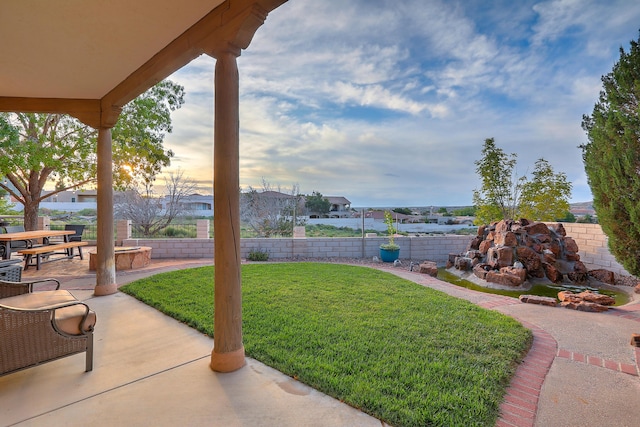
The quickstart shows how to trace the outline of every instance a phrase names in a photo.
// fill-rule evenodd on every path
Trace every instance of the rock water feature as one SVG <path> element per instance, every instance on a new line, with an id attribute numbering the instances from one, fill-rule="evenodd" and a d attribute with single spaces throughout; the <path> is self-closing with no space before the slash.
<path id="1" fill-rule="evenodd" d="M 450 254 L 447 267 L 451 272 L 470 273 L 477 279 L 473 281 L 483 286 L 507 289 L 528 289 L 532 283 L 571 283 L 579 286 L 584 285 L 593 280 L 613 286 L 615 278 L 613 272 L 601 269 L 589 271 L 580 260 L 577 243 L 567 235 L 562 223 L 548 224 L 521 219 L 518 221 L 506 220 L 479 227 L 477 235 L 471 242 L 465 254 Z M 564 307 L 587 311 L 603 311 L 616 302 L 613 298 L 588 291 L 577 294 L 564 291 L 557 295 Z M 552 298 L 539 297 L 532 295 L 521 295 L 520 299 L 524 302 L 556 306 L 557 302 Z"/>

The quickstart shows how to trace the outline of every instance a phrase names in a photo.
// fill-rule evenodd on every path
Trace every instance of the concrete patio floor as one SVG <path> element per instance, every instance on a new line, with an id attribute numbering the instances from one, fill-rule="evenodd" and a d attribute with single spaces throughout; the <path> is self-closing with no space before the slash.
<path id="1" fill-rule="evenodd" d="M 98 319 L 95 336 L 94 371 L 84 373 L 84 354 L 71 356 L 0 378 L 0 425 L 39 426 L 323 426 L 380 426 L 381 422 L 247 357 L 247 366 L 233 373 L 214 373 L 208 367 L 213 340 L 122 293 L 94 298 L 91 290 L 74 290 L 74 295 L 86 301 L 96 311 Z"/>

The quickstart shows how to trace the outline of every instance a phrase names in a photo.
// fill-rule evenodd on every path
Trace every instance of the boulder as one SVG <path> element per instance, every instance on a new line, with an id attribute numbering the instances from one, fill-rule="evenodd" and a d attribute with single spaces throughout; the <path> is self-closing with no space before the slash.
<path id="1" fill-rule="evenodd" d="M 578 284 L 583 284 L 587 282 L 588 280 L 588 274 L 586 273 L 570 272 L 568 274 L 567 272 L 567 277 L 570 281 L 575 283 Z"/>
<path id="2" fill-rule="evenodd" d="M 607 311 L 608 307 L 598 304 L 590 302 L 583 301 L 577 302 L 573 302 L 567 301 L 561 303 L 561 306 L 566 308 L 573 309 L 578 311 L 591 312 L 600 312 Z"/>
<path id="3" fill-rule="evenodd" d="M 588 270 L 584 264 L 580 261 L 574 261 L 574 271 L 567 274 L 568 279 L 573 282 L 578 284 L 588 282 Z"/>
<path id="4" fill-rule="evenodd" d="M 551 265 L 555 264 L 556 260 L 557 260 L 555 254 L 554 256 L 553 252 L 548 249 L 544 249 L 546 250 L 543 250 L 543 262 Z"/>
<path id="5" fill-rule="evenodd" d="M 491 240 L 485 240 L 481 242 L 479 246 L 479 250 L 481 254 L 486 255 L 488 251 L 493 245 L 493 241 Z"/>
<path id="6" fill-rule="evenodd" d="M 605 295 L 594 293 L 590 291 L 583 291 L 577 295 L 585 301 L 596 303 L 602 305 L 610 306 L 615 304 L 615 298 Z"/>
<path id="7" fill-rule="evenodd" d="M 615 275 L 612 271 L 604 269 L 596 269 L 588 271 L 588 275 L 601 282 L 613 285 L 615 284 Z"/>
<path id="8" fill-rule="evenodd" d="M 582 300 L 578 295 L 573 293 L 569 291 L 562 291 L 558 293 L 558 298 L 560 302 L 575 302 L 577 303 L 582 301 Z"/>
<path id="9" fill-rule="evenodd" d="M 533 295 L 520 295 L 519 300 L 524 303 L 536 304 L 549 306 L 554 307 L 557 305 L 557 299 L 550 297 L 539 296 Z"/>
<path id="10" fill-rule="evenodd" d="M 463 255 L 455 253 L 450 253 L 449 252 L 448 257 L 446 264 L 446 268 L 448 269 L 454 267 L 455 261 L 455 260 L 459 257 Z"/>
<path id="11" fill-rule="evenodd" d="M 550 234 L 550 231 L 547 225 L 541 222 L 534 222 L 532 223 L 527 225 L 523 227 L 526 232 L 530 235 L 545 234 Z"/>
<path id="12" fill-rule="evenodd" d="M 550 234 L 540 234 L 536 236 L 536 241 L 541 244 L 550 243 L 552 242 L 552 238 Z"/>
<path id="13" fill-rule="evenodd" d="M 566 231 L 564 227 L 561 223 L 556 223 L 552 224 L 549 224 L 548 227 L 551 230 L 557 235 L 564 237 L 566 236 Z"/>
<path id="14" fill-rule="evenodd" d="M 514 260 L 513 257 L 513 249 L 509 247 L 493 247 L 488 250 L 487 256 L 487 262 L 494 267 L 500 268 L 512 265 Z"/>
<path id="15" fill-rule="evenodd" d="M 551 251 L 556 258 L 560 257 L 561 253 L 561 247 L 559 241 L 555 240 L 546 245 L 543 246 L 545 246 L 545 250 L 547 250 Z"/>
<path id="16" fill-rule="evenodd" d="M 526 270 L 522 267 L 518 268 L 514 266 L 508 266 L 500 269 L 500 273 L 508 274 L 512 275 L 516 277 L 520 280 L 520 284 L 524 283 L 526 279 L 527 274 Z"/>
<path id="17" fill-rule="evenodd" d="M 615 299 L 609 296 L 592 293 L 591 291 L 585 291 L 578 294 L 575 294 L 568 291 L 563 291 L 558 293 L 558 298 L 561 302 L 561 306 L 564 307 L 580 311 L 593 312 L 600 312 L 605 311 L 609 308 L 607 306 L 615 304 Z"/>
<path id="18" fill-rule="evenodd" d="M 514 222 L 511 220 L 502 220 L 497 223 L 495 227 L 495 231 L 497 234 L 509 231 L 511 226 Z"/>
<path id="19" fill-rule="evenodd" d="M 427 274 L 433 277 L 437 277 L 438 271 L 437 265 L 436 262 L 429 261 L 425 261 L 421 263 L 420 262 L 419 269 L 420 273 L 425 274 Z"/>
<path id="20" fill-rule="evenodd" d="M 569 261 L 580 261 L 580 256 L 578 253 L 572 252 L 566 252 L 565 257 L 566 260 Z"/>
<path id="21" fill-rule="evenodd" d="M 476 237 L 470 242 L 469 246 L 469 250 L 475 250 L 479 249 L 480 245 L 483 241 L 484 240 L 480 237 Z"/>
<path id="22" fill-rule="evenodd" d="M 519 275 L 512 274 L 509 272 L 491 270 L 486 273 L 485 280 L 488 282 L 495 283 L 501 285 L 515 287 L 522 285 L 524 281 Z"/>
<path id="23" fill-rule="evenodd" d="M 488 271 L 492 269 L 491 268 L 488 264 L 484 263 L 479 263 L 473 267 L 473 273 L 479 278 L 483 280 L 486 280 L 486 276 Z"/>
<path id="24" fill-rule="evenodd" d="M 522 246 L 516 247 L 516 256 L 518 260 L 522 263 L 529 274 L 533 276 L 535 272 L 541 269 L 542 263 L 538 254 L 532 249 L 528 247 Z"/>
<path id="25" fill-rule="evenodd" d="M 472 259 L 465 257 L 457 257 L 455 261 L 454 266 L 457 270 L 466 271 L 471 270 L 472 268 Z"/>
<path id="26" fill-rule="evenodd" d="M 552 282 L 555 283 L 559 283 L 563 281 L 563 276 L 561 272 L 553 265 L 545 262 L 544 264 L 543 262 L 543 268 L 545 272 L 546 277 Z"/>
<path id="27" fill-rule="evenodd" d="M 516 247 L 518 243 L 515 233 L 509 231 L 500 233 L 496 233 L 494 240 L 494 242 L 497 246 L 501 246 Z"/>
<path id="28" fill-rule="evenodd" d="M 570 237 L 565 237 L 564 240 L 565 251 L 570 252 L 576 253 L 579 251 L 578 246 L 574 239 Z"/>

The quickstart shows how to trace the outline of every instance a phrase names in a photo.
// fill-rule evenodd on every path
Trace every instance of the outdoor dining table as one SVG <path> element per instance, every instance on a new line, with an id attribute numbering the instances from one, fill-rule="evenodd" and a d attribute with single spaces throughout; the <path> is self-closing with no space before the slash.
<path id="1" fill-rule="evenodd" d="M 75 234 L 75 230 L 36 230 L 32 231 L 29 231 L 0 234 L 0 254 L 2 259 L 11 259 L 11 241 L 26 241 L 36 239 L 43 239 L 43 244 L 49 244 L 49 239 L 52 237 L 62 236 L 65 242 L 67 242 L 69 235 Z"/>

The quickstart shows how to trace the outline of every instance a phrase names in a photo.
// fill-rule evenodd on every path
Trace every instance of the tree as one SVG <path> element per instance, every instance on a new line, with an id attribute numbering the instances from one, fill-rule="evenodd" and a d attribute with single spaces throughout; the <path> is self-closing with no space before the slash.
<path id="1" fill-rule="evenodd" d="M 0 187 L 7 191 L 24 206 L 24 229 L 31 230 L 37 228 L 37 215 L 40 202 L 51 194 L 95 183 L 96 177 L 96 162 L 97 132 L 74 118 L 59 114 L 11 113 L 0 113 L 0 174 L 5 176 L 11 185 L 0 183 Z M 165 133 L 171 131 L 170 113 L 181 106 L 183 102 L 184 88 L 170 81 L 163 81 L 125 106 L 119 119 L 112 131 L 113 147 L 113 173 L 115 188 L 123 188 L 131 183 L 134 178 L 152 182 L 161 168 L 168 165 L 173 154 L 170 150 L 165 151 L 162 144 Z M 44 186 L 52 181 L 56 184 L 54 192 L 43 195 Z"/>
<path id="2" fill-rule="evenodd" d="M 598 222 L 589 214 L 587 214 L 582 217 L 576 220 L 577 223 L 585 223 L 589 224 L 596 223 Z"/>
<path id="3" fill-rule="evenodd" d="M 9 193 L 0 188 L 0 215 L 15 215 L 19 213 L 13 210 L 13 204 L 11 204 L 9 200 L 8 201 L 6 197 Z"/>
<path id="4" fill-rule="evenodd" d="M 611 252 L 627 271 L 634 275 L 640 275 L 640 85 L 640 40 L 631 42 L 629 54 L 620 47 L 620 59 L 613 67 L 612 72 L 602 77 L 603 88 L 590 116 L 584 115 L 582 125 L 587 134 L 588 143 L 582 146 L 585 170 L 593 196 L 593 205 L 603 231 L 608 237 L 608 244 Z"/>
<path id="5" fill-rule="evenodd" d="M 406 215 L 412 215 L 412 213 L 411 209 L 404 207 L 406 208 L 396 208 L 392 209 L 392 213 L 393 212 Z"/>
<path id="6" fill-rule="evenodd" d="M 473 206 L 469 206 L 471 207 L 466 207 L 458 209 L 453 210 L 453 212 L 452 212 L 454 216 L 475 216 L 476 214 L 476 208 Z"/>
<path id="7" fill-rule="evenodd" d="M 147 182 L 141 187 L 132 187 L 117 198 L 114 208 L 116 218 L 129 219 L 145 238 L 154 236 L 160 231 L 170 225 L 175 218 L 190 212 L 184 201 L 197 190 L 197 185 L 194 181 L 185 177 L 183 171 L 180 170 L 174 173 L 170 173 L 165 182 L 165 188 L 164 195 L 158 194 L 153 190 L 153 183 Z"/>
<path id="8" fill-rule="evenodd" d="M 481 177 L 481 189 L 473 191 L 473 202 L 476 207 L 476 223 L 485 224 L 496 220 L 516 217 L 516 207 L 521 185 L 521 179 L 515 179 L 516 154 L 507 155 L 504 151 L 496 146 L 493 137 L 485 140 L 482 152 L 482 158 L 474 163 L 476 167 L 476 173 Z"/>
<path id="9" fill-rule="evenodd" d="M 577 220 L 577 219 L 574 214 L 569 211 L 567 211 L 564 217 L 558 219 L 559 222 L 575 223 Z"/>
<path id="10" fill-rule="evenodd" d="M 523 180 L 518 216 L 524 218 L 540 221 L 555 221 L 559 218 L 563 217 L 570 208 L 568 200 L 571 194 L 571 185 L 567 180 L 566 174 L 562 173 L 554 173 L 552 166 L 545 160 L 541 158 L 536 161 L 533 173 L 533 178 L 531 181 Z"/>
<path id="11" fill-rule="evenodd" d="M 561 216 L 569 209 L 569 200 L 571 193 L 571 185 L 567 180 L 566 174 L 554 172 L 550 164 L 542 158 L 536 161 L 531 182 L 526 176 L 517 177 L 516 170 L 516 153 L 508 155 L 501 149 L 497 147 L 493 138 L 485 139 L 482 154 L 482 158 L 475 162 L 477 172 L 481 181 L 481 188 L 473 191 L 473 201 L 476 208 L 476 224 L 484 224 L 503 219 L 525 218 L 538 221 L 552 221 Z"/>
<path id="12" fill-rule="evenodd" d="M 640 178 L 639 174 L 640 168 L 640 37 L 637 42 L 632 40 L 629 53 L 620 47 L 620 60 L 613 66 L 613 70 L 602 78 L 603 88 L 590 116 L 583 116 L 582 127 L 587 133 L 588 143 L 581 146 L 585 169 L 593 197 L 593 204 L 602 230 L 608 237 L 610 251 L 629 273 L 640 276 Z"/>
<path id="13" fill-rule="evenodd" d="M 319 192 L 314 191 L 311 195 L 306 196 L 305 207 L 311 214 L 315 214 L 319 216 L 325 215 L 329 213 L 331 208 L 331 202 L 326 198 Z"/>
<path id="14" fill-rule="evenodd" d="M 302 197 L 299 193 L 299 188 L 297 184 L 293 186 L 289 194 L 283 193 L 280 186 L 273 187 L 263 178 L 261 192 L 250 186 L 247 191 L 241 194 L 240 201 L 240 211 L 241 221 L 251 227 L 259 237 L 270 237 L 275 235 L 286 236 L 292 235 L 294 224 L 298 225 L 302 223 L 296 219 L 296 213 Z"/>

